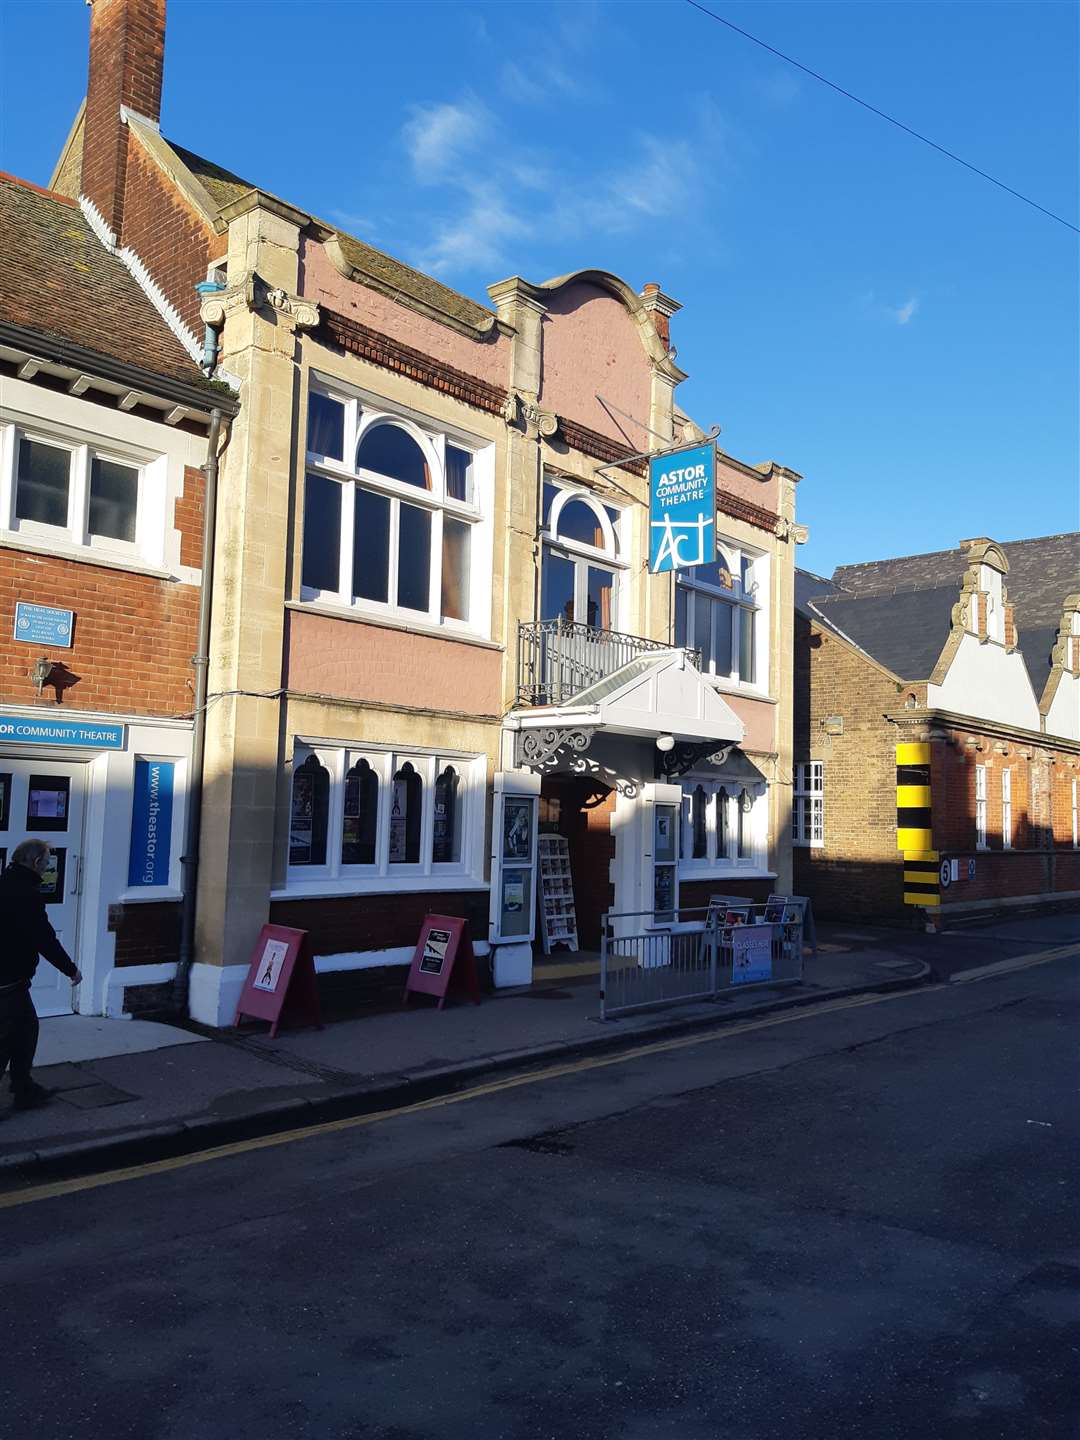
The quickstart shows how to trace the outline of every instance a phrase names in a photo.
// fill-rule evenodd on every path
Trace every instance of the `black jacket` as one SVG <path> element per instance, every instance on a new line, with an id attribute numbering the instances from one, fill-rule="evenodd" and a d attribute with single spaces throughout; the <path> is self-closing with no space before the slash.
<path id="1" fill-rule="evenodd" d="M 32 980 L 40 955 L 71 979 L 78 971 L 60 943 L 47 916 L 45 901 L 40 893 L 40 880 L 33 870 L 12 862 L 0 877 L 0 987 Z"/>

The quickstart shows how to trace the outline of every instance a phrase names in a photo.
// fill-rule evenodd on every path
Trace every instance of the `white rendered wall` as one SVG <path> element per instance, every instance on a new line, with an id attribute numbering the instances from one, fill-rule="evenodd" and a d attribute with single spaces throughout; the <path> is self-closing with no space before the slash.
<path id="1" fill-rule="evenodd" d="M 1046 732 L 1051 735 L 1080 740 L 1080 678 L 1067 673 L 1061 676 L 1054 698 L 1046 718 Z"/>
<path id="2" fill-rule="evenodd" d="M 1001 645 L 980 642 L 974 635 L 965 634 L 942 685 L 928 687 L 927 703 L 930 708 L 939 708 L 990 721 L 996 721 L 1032 730 L 1040 729 L 1040 710 L 1020 651 L 1009 653 Z"/>

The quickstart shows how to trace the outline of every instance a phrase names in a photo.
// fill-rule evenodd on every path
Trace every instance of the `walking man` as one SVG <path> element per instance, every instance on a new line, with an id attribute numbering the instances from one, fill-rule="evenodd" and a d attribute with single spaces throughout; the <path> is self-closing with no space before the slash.
<path id="1" fill-rule="evenodd" d="M 76 984 L 82 975 L 60 943 L 49 920 L 39 886 L 51 854 L 48 843 L 32 837 L 16 845 L 7 868 L 0 877 L 0 1076 L 10 1064 L 12 1093 L 15 1109 L 28 1109 L 47 1102 L 52 1092 L 32 1081 L 31 1071 L 39 1033 L 39 1022 L 30 994 L 32 980 L 41 955 Z"/>

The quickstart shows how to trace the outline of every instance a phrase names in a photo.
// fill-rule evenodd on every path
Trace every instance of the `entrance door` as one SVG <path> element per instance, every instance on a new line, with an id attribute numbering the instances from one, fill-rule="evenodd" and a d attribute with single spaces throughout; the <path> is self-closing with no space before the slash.
<path id="1" fill-rule="evenodd" d="M 26 838 L 40 838 L 49 844 L 53 855 L 42 886 L 48 914 L 63 947 L 75 958 L 81 873 L 85 766 L 48 760 L 0 758 L 0 867 L 5 867 L 15 847 Z M 39 1014 L 46 1016 L 69 1014 L 73 1010 L 71 982 L 45 960 L 40 961 L 31 992 Z"/>

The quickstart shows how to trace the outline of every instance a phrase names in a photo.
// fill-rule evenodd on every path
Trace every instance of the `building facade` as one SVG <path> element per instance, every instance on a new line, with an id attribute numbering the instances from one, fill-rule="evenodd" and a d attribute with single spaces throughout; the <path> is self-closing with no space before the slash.
<path id="1" fill-rule="evenodd" d="M 536 938 L 539 835 L 563 834 L 571 857 L 582 947 L 596 946 L 604 912 L 644 912 L 648 924 L 731 891 L 757 898 L 790 886 L 791 686 L 796 473 L 774 463 L 754 467 L 717 451 L 719 559 L 674 581 L 648 572 L 647 453 L 705 441 L 705 431 L 679 407 L 669 322 L 680 306 L 653 284 L 638 292 L 607 271 L 587 270 L 536 285 L 517 276 L 493 284 L 481 305 L 164 138 L 160 128 L 164 0 L 93 0 L 88 95 L 54 175 L 190 349 L 204 343 L 209 365 L 239 396 L 220 470 L 192 1014 L 210 1024 L 230 1021 L 258 929 L 269 920 L 309 931 L 319 973 L 399 980 L 427 912 L 465 916 L 498 985 L 528 983 Z"/>
<path id="2" fill-rule="evenodd" d="M 1080 572 L 1080 535 L 1074 533 L 1000 545 L 986 538 L 966 541 L 955 551 L 842 567 L 829 581 L 800 571 L 796 622 L 795 789 L 793 820 L 796 884 L 824 915 L 856 914 L 936 924 L 953 917 L 1080 899 Z"/>
<path id="3" fill-rule="evenodd" d="M 118 258 L 105 250 L 73 201 L 4 175 L 0 182 L 0 625 L 5 638 L 0 665 L 0 868 L 21 839 L 38 835 L 53 847 L 45 895 L 54 926 L 84 975 L 77 990 L 50 965 L 39 966 L 33 996 L 41 1014 L 112 1013 L 157 1007 L 175 975 L 180 946 L 183 848 L 191 774 L 194 674 L 202 569 L 204 471 L 211 415 L 233 404 L 205 379 Z"/>

